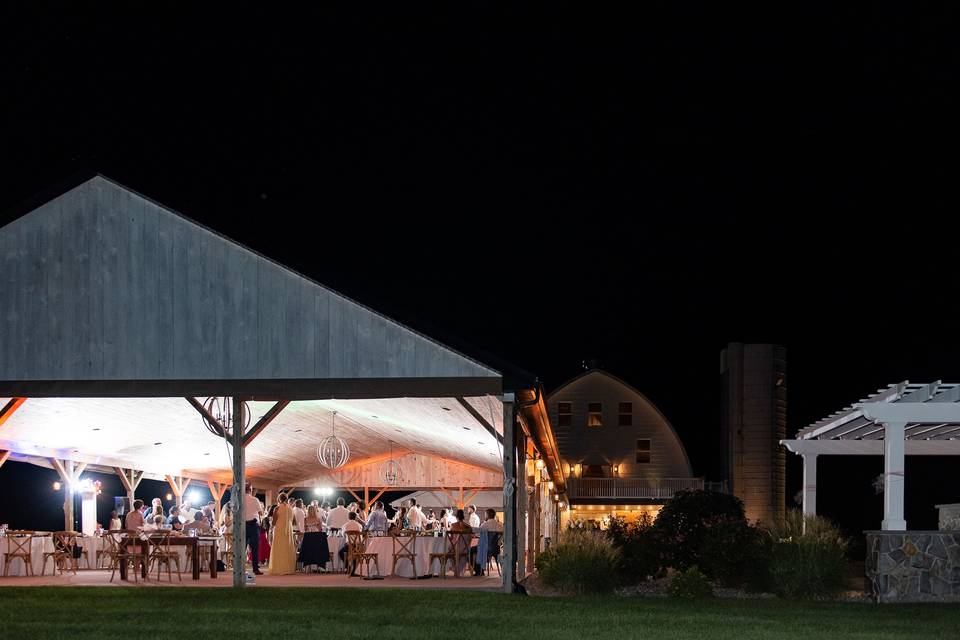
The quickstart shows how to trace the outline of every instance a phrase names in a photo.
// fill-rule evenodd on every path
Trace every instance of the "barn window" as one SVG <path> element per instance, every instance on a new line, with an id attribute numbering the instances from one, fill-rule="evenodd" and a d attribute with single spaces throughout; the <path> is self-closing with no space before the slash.
<path id="1" fill-rule="evenodd" d="M 587 427 L 600 427 L 603 425 L 602 416 L 602 403 L 596 402 L 588 403 L 588 412 Z"/>
<path id="2" fill-rule="evenodd" d="M 618 426 L 632 426 L 633 423 L 632 418 L 633 416 L 632 403 L 628 402 L 620 402 L 618 412 Z"/>
<path id="3" fill-rule="evenodd" d="M 641 464 L 650 464 L 651 446 L 651 439 L 638 439 L 636 442 L 636 463 Z"/>
<path id="4" fill-rule="evenodd" d="M 572 420 L 572 406 L 570 402 L 559 402 L 557 411 L 558 419 L 558 427 L 567 427 L 571 426 Z"/>

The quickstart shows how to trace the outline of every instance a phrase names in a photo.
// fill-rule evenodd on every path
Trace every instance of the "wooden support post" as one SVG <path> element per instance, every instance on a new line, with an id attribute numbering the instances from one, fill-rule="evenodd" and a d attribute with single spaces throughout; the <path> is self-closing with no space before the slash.
<path id="1" fill-rule="evenodd" d="M 468 491 L 471 491 L 466 496 L 462 498 L 463 502 L 463 508 L 466 508 L 473 500 L 477 496 L 481 490 L 480 488 L 476 488 Z M 481 518 L 482 521 L 482 515 Z"/>
<path id="2" fill-rule="evenodd" d="M 245 486 L 245 451 L 243 439 L 245 418 L 244 413 L 244 402 L 239 398 L 234 396 L 232 413 L 234 422 L 232 433 L 233 458 L 232 462 L 234 479 L 231 495 L 234 513 L 233 530 L 233 588 L 243 588 L 245 583 L 245 572 L 247 545 L 245 532 L 246 518 L 255 518 L 257 514 L 245 514 L 244 506 Z"/>
<path id="3" fill-rule="evenodd" d="M 506 593 L 512 593 L 515 580 L 516 536 L 516 482 L 517 478 L 516 459 L 515 416 L 513 410 L 513 398 L 505 395 L 503 405 L 504 444 L 503 455 L 504 483 L 503 495 L 504 505 L 504 554 L 502 591 Z"/>
<path id="4" fill-rule="evenodd" d="M 517 573 L 517 580 L 523 580 L 526 576 L 526 561 L 527 533 L 528 522 L 527 513 L 528 502 L 526 462 L 527 448 L 527 438 L 521 432 L 518 436 L 518 441 L 516 464 L 517 473 L 516 480 L 516 530 L 515 542 L 517 549 L 516 553 Z"/>
<path id="5" fill-rule="evenodd" d="M 166 479 L 171 488 L 171 489 L 175 496 L 177 508 L 178 507 L 182 506 L 183 496 L 191 482 L 191 479 L 180 476 L 176 476 L 166 475 Z M 191 505 L 195 507 L 197 505 Z"/>
<path id="6" fill-rule="evenodd" d="M 2 467 L 6 461 L 10 458 L 11 451 L 7 450 L 0 450 L 0 467 Z"/>
<path id="7" fill-rule="evenodd" d="M 228 484 L 210 480 L 207 484 L 216 503 L 216 524 L 219 525 L 221 518 L 222 505 L 221 504 L 224 493 L 225 494 Z"/>
<path id="8" fill-rule="evenodd" d="M 369 504 L 372 504 L 376 502 L 387 490 L 387 488 L 381 488 L 374 496 L 371 500 Z"/>
<path id="9" fill-rule="evenodd" d="M 363 487 L 364 495 L 363 509 L 364 511 L 365 517 L 369 515 L 370 511 L 369 493 L 369 489 L 368 485 Z"/>
<path id="10" fill-rule="evenodd" d="M 138 471 L 134 469 L 126 469 L 119 467 L 114 467 L 114 471 L 120 478 L 125 490 L 126 490 L 130 507 L 132 510 L 132 505 L 135 498 L 135 492 L 143 477 L 143 471 Z"/>
<path id="11" fill-rule="evenodd" d="M 75 489 L 79 482 L 80 476 L 85 469 L 87 465 L 86 463 L 79 463 L 69 460 L 60 460 L 52 457 L 50 460 L 61 479 L 64 492 L 64 515 L 65 531 L 71 531 L 75 530 L 74 523 L 73 494 Z"/>
<path id="12" fill-rule="evenodd" d="M 355 500 L 359 503 L 362 501 L 359 495 L 351 489 L 347 488 L 346 490 L 353 496 Z"/>

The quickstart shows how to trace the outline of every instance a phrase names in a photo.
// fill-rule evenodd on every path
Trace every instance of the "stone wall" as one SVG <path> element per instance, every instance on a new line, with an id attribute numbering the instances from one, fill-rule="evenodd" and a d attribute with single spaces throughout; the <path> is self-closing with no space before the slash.
<path id="1" fill-rule="evenodd" d="M 867 531 L 866 575 L 871 597 L 879 602 L 960 601 L 960 531 Z"/>

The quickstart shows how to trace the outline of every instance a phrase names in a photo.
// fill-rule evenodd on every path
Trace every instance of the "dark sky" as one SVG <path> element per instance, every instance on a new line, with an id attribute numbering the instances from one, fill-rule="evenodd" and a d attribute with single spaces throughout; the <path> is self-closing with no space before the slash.
<path id="1" fill-rule="evenodd" d="M 616 14 L 592 5 L 565 14 L 554 8 L 498 10 L 470 2 L 456 10 L 368 6 L 350 15 L 325 6 L 310 13 L 280 13 L 268 5 L 201 15 L 195 7 L 37 10 L 36 6 L 0 9 L 0 208 L 5 208 L 80 170 L 97 170 L 407 324 L 442 339 L 452 335 L 538 374 L 550 389 L 578 372 L 583 359 L 595 358 L 648 395 L 677 426 L 700 473 L 715 473 L 713 442 L 718 424 L 718 352 L 729 341 L 771 341 L 788 346 L 790 431 L 893 381 L 960 380 L 960 349 L 952 326 L 958 314 L 955 219 L 957 215 L 957 9 L 921 3 L 753 9 L 741 12 L 720 3 L 703 10 L 686 3 L 643 3 L 642 12 Z"/>

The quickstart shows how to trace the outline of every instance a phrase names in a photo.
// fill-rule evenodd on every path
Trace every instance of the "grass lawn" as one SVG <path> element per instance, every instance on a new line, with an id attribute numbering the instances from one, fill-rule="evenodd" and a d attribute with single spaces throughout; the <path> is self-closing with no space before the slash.
<path id="1" fill-rule="evenodd" d="M 490 593 L 437 590 L 280 589 L 248 589 L 238 592 L 226 589 L 152 588 L 0 588 L 0 632 L 3 638 L 80 638 L 157 637 L 220 638 L 228 640 L 270 637 L 285 640 L 302 637 L 387 639 L 444 637 L 497 639 L 512 638 L 561 640 L 599 637 L 669 639 L 837 638 L 904 639 L 960 638 L 960 605 L 874 605 L 830 603 L 803 603 L 769 600 L 717 600 L 693 602 L 668 600 L 601 598 L 537 598 Z"/>

